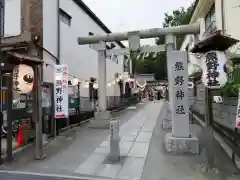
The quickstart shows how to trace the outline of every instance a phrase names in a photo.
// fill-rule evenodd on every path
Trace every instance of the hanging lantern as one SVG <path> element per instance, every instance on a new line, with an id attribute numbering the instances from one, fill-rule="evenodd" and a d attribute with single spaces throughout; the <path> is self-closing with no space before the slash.
<path id="1" fill-rule="evenodd" d="M 188 87 L 189 89 L 193 89 L 194 85 L 194 83 L 192 82 L 188 82 Z"/>
<path id="2" fill-rule="evenodd" d="M 212 89 L 218 89 L 224 86 L 226 86 L 225 85 L 227 81 L 227 74 L 225 69 L 227 60 L 226 55 L 223 53 L 225 52 L 215 51 L 210 51 L 205 54 L 202 63 L 202 72 L 203 70 L 202 77 L 202 81 L 205 87 Z"/>
<path id="3" fill-rule="evenodd" d="M 78 84 L 79 80 L 77 79 L 79 78 L 73 78 L 73 80 L 71 82 L 73 86 L 79 85 Z"/>
<path id="4" fill-rule="evenodd" d="M 215 103 L 222 103 L 223 101 L 222 97 L 220 96 L 213 96 L 213 99 Z"/>
<path id="5" fill-rule="evenodd" d="M 93 86 L 94 89 L 98 89 L 98 83 L 94 83 Z"/>
<path id="6" fill-rule="evenodd" d="M 31 92 L 33 88 L 34 78 L 34 72 L 32 68 L 32 67 L 29 66 L 24 64 L 19 64 L 21 65 L 16 65 L 13 70 L 13 89 L 20 92 L 21 93 L 27 93 Z"/>
<path id="7" fill-rule="evenodd" d="M 108 87 L 111 87 L 111 83 L 108 83 Z"/>

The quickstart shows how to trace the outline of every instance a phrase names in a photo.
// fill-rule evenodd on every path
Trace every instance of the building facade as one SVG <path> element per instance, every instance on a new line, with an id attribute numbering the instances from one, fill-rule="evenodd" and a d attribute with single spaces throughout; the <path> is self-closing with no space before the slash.
<path id="1" fill-rule="evenodd" d="M 196 36 L 190 35 L 185 36 L 185 38 L 182 44 L 181 49 L 183 51 L 189 51 L 189 76 L 193 74 L 193 79 L 195 83 L 194 87 L 191 89 L 189 89 L 189 99 L 192 104 L 192 111 L 200 117 L 204 117 L 206 111 L 205 96 L 207 91 L 202 82 L 200 77 L 202 73 L 200 68 L 202 61 L 203 53 L 191 53 L 190 51 L 196 47 L 195 45 L 200 42 L 206 42 L 217 34 L 221 34 L 217 37 L 224 41 L 220 42 L 217 38 L 214 39 L 218 41 L 217 43 L 212 41 L 210 43 L 216 47 L 216 44 L 219 43 L 219 48 L 221 45 L 224 46 L 229 42 L 226 39 L 234 40 L 235 43 L 225 50 L 226 57 L 230 60 L 234 61 L 235 60 L 240 59 L 240 43 L 236 42 L 240 40 L 240 27 L 236 24 L 238 23 L 237 19 L 240 15 L 240 0 L 199 0 L 195 6 L 193 14 L 191 18 L 190 23 L 200 22 L 200 34 Z M 226 97 L 223 104 L 212 102 L 212 112 L 213 122 L 218 124 L 229 129 L 235 129 L 235 121 L 236 115 L 234 114 L 236 111 L 237 98 L 232 97 L 229 99 Z"/>
<path id="2" fill-rule="evenodd" d="M 240 40 L 240 27 L 236 25 L 236 17 L 240 17 L 240 8 L 239 6 L 240 2 L 237 0 L 199 0 L 195 7 L 193 14 L 191 18 L 190 23 L 200 22 L 201 27 L 200 28 L 200 34 L 194 37 L 193 35 L 187 35 L 182 43 L 181 50 L 191 50 L 197 41 L 202 41 L 208 38 L 214 34 L 214 33 L 219 32 L 223 35 L 235 39 Z M 231 56 L 237 56 L 240 52 L 240 44 L 238 43 L 226 50 L 226 54 L 231 54 Z M 189 59 L 192 64 L 200 64 L 201 60 L 201 56 L 199 55 L 189 53 Z"/>
<path id="3" fill-rule="evenodd" d="M 97 52 L 92 49 L 87 45 L 79 46 L 76 39 L 80 36 L 97 35 L 112 33 L 95 14 L 80 0 L 41 0 L 37 1 L 33 0 L 1 0 L 4 4 L 4 37 L 2 41 L 6 50 L 17 52 L 20 54 L 25 54 L 36 57 L 43 60 L 43 81 L 53 83 L 54 77 L 54 68 L 56 64 L 67 64 L 68 66 L 69 78 L 70 82 L 73 78 L 77 78 L 82 82 L 92 79 L 98 80 L 98 65 Z M 124 64 L 124 56 L 120 56 L 117 58 L 107 58 L 107 81 L 111 81 L 115 78 L 116 74 L 123 73 L 126 68 L 126 63 Z M 107 93 L 108 96 L 120 96 L 118 83 L 114 85 L 108 86 Z M 123 44 L 119 42 L 108 43 L 107 48 L 124 48 Z M 85 97 L 89 97 L 89 90 L 81 85 L 81 96 Z M 10 48 L 5 47 L 6 45 Z"/>

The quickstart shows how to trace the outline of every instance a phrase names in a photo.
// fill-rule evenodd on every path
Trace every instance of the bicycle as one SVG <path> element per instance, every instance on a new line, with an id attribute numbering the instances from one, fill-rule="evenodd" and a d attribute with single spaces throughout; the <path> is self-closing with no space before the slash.
<path id="1" fill-rule="evenodd" d="M 19 120 L 12 122 L 12 138 L 15 140 L 17 140 L 18 133 L 19 131 L 19 127 L 21 123 L 21 121 Z M 5 127 L 2 125 L 1 129 L 2 133 L 2 137 L 7 137 L 8 131 L 7 132 L 7 127 Z"/>

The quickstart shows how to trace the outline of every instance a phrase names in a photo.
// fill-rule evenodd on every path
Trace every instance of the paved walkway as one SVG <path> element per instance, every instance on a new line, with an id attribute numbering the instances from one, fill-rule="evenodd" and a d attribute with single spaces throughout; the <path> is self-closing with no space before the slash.
<path id="1" fill-rule="evenodd" d="M 95 151 L 74 171 L 75 173 L 91 175 L 97 175 L 97 176 L 114 178 L 123 179 L 136 180 L 141 178 L 146 158 L 152 135 L 156 122 L 158 116 L 163 106 L 163 101 L 158 101 L 158 102 L 147 105 L 144 110 L 140 112 L 134 116 L 121 126 L 120 131 L 120 135 L 121 139 L 120 144 L 120 149 L 121 159 L 119 164 L 112 164 L 108 162 L 107 157 L 109 153 L 109 137 L 103 141 L 99 147 L 95 149 Z"/>
<path id="2" fill-rule="evenodd" d="M 164 136 L 166 132 L 171 132 L 171 130 L 163 130 L 161 127 L 162 119 L 167 116 L 167 112 L 171 112 L 167 110 L 168 106 L 165 106 L 164 110 L 158 118 L 156 126 L 153 133 L 151 143 L 144 168 L 142 178 L 141 180 L 240 180 L 240 173 L 237 169 L 233 164 L 230 159 L 218 143 L 213 139 L 212 146 L 212 152 L 214 156 L 213 168 L 211 172 L 206 172 L 204 168 L 207 160 L 206 147 L 207 142 L 209 139 L 206 135 L 205 131 L 200 125 L 196 124 L 190 124 L 190 130 L 191 134 L 199 138 L 200 148 L 200 154 L 195 156 L 193 155 L 178 155 L 174 154 L 166 153 L 165 148 L 163 141 Z"/>
<path id="3" fill-rule="evenodd" d="M 120 163 L 113 164 L 108 160 L 107 156 L 109 152 L 109 130 L 88 129 L 86 124 L 82 127 L 74 129 L 66 135 L 59 136 L 57 140 L 50 143 L 47 150 L 48 158 L 42 161 L 33 161 L 33 153 L 31 154 L 27 150 L 25 156 L 20 157 L 22 160 L 9 166 L 3 166 L 2 169 L 20 171 L 30 172 L 31 176 L 36 176 L 36 173 L 40 173 L 41 176 L 48 176 L 50 180 L 56 174 L 60 175 L 73 176 L 84 179 L 99 179 L 144 180 L 235 180 L 240 179 L 239 172 L 234 166 L 228 157 L 218 144 L 214 140 L 213 145 L 215 167 L 211 173 L 205 173 L 202 167 L 206 161 L 206 154 L 205 150 L 206 138 L 204 131 L 196 123 L 190 126 L 191 133 L 200 139 L 201 151 L 200 155 L 194 156 L 179 155 L 169 154 L 165 152 L 163 141 L 165 133 L 170 131 L 164 131 L 161 126 L 162 119 L 167 115 L 166 106 L 163 101 L 147 102 L 131 107 L 124 111 L 118 112 L 118 118 L 121 124 L 120 133 L 121 138 L 120 145 L 121 158 Z"/>
<path id="4" fill-rule="evenodd" d="M 35 147 L 33 146 L 16 155 L 14 160 L 12 164 L 4 164 L 0 169 L 4 170 L 13 171 L 18 171 L 36 173 L 38 173 L 68 175 L 73 176 L 71 175 L 83 176 L 79 174 L 74 172 L 89 156 L 92 153 L 99 147 L 101 143 L 107 139 L 109 134 L 109 130 L 97 129 L 89 129 L 88 124 L 84 124 L 79 127 L 74 128 L 58 136 L 55 140 L 51 140 L 45 150 L 47 157 L 46 159 L 39 161 L 34 160 Z M 120 125 L 122 125 L 137 115 L 146 108 L 153 102 L 141 102 L 126 109 L 119 112 L 112 113 L 112 116 L 117 118 L 120 122 Z"/>

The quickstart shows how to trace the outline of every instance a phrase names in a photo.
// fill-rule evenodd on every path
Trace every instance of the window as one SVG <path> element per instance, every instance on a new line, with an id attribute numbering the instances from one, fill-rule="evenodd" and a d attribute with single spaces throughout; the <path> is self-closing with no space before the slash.
<path id="1" fill-rule="evenodd" d="M 207 14 L 205 18 L 205 30 L 207 31 L 211 31 L 208 33 L 214 33 L 212 32 L 216 30 L 216 20 L 215 7 L 215 3 L 211 8 Z"/>
<path id="2" fill-rule="evenodd" d="M 61 21 L 69 26 L 71 25 L 71 21 L 72 17 L 64 11 L 61 9 L 59 9 L 60 21 Z"/>

